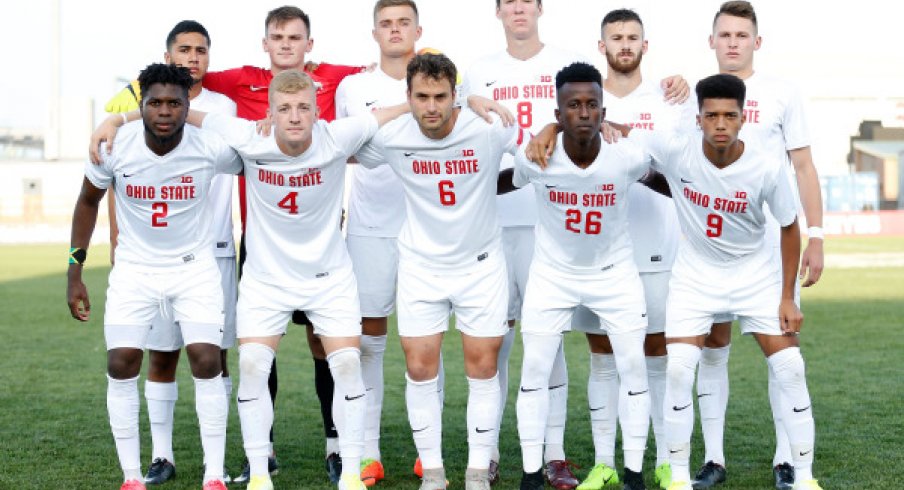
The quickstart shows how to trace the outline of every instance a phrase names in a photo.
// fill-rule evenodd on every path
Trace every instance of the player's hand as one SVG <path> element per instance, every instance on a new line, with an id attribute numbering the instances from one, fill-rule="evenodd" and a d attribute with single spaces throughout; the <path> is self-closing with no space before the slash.
<path id="1" fill-rule="evenodd" d="M 665 93 L 665 101 L 671 104 L 682 104 L 687 100 L 690 94 L 690 88 L 686 80 L 680 75 L 674 75 L 661 80 L 661 87 Z"/>
<path id="2" fill-rule="evenodd" d="M 90 301 L 88 295 L 87 289 L 81 279 L 81 273 L 82 265 L 71 264 L 69 272 L 69 277 L 67 289 L 67 300 L 71 315 L 75 319 L 84 322 L 89 320 L 90 316 Z"/>
<path id="3" fill-rule="evenodd" d="M 92 134 L 89 146 L 89 154 L 91 162 L 98 165 L 103 162 L 100 148 L 102 143 L 106 143 L 107 156 L 111 153 L 113 148 L 113 142 L 118 129 L 123 123 L 121 114 L 113 114 L 104 120 L 95 130 Z"/>
<path id="4" fill-rule="evenodd" d="M 557 124 L 552 123 L 547 125 L 535 136 L 530 141 L 525 151 L 525 156 L 531 161 L 537 164 L 541 169 L 545 169 L 548 165 L 548 160 L 551 156 L 556 144 L 558 129 Z"/>
<path id="5" fill-rule="evenodd" d="M 377 62 L 373 62 L 371 63 L 365 67 L 364 72 L 369 73 L 371 73 L 375 71 L 378 66 Z"/>
<path id="6" fill-rule="evenodd" d="M 795 303 L 793 299 L 782 299 L 779 308 L 779 315 L 781 330 L 784 335 L 795 335 L 799 333 L 803 322 L 803 315 Z"/>
<path id="7" fill-rule="evenodd" d="M 123 113 L 132 111 L 138 109 L 139 103 L 138 99 L 140 96 L 140 88 L 137 79 L 125 87 L 108 101 L 104 108 L 107 113 Z"/>
<path id="8" fill-rule="evenodd" d="M 267 118 L 256 121 L 256 130 L 258 134 L 264 137 L 268 137 L 270 135 L 272 128 L 272 122 L 270 118 Z"/>
<path id="9" fill-rule="evenodd" d="M 604 121 L 601 126 L 601 134 L 604 141 L 610 144 L 615 143 L 620 139 L 622 135 L 620 131 L 616 129 L 608 123 Z"/>
<path id="10" fill-rule="evenodd" d="M 467 99 L 468 107 L 478 115 L 489 123 L 493 123 L 493 119 L 490 115 L 490 111 L 496 113 L 500 118 L 505 127 L 511 127 L 515 122 L 514 115 L 506 108 L 497 102 L 481 96 L 471 95 Z"/>
<path id="11" fill-rule="evenodd" d="M 823 239 L 809 239 L 807 246 L 802 255 L 799 273 L 799 278 L 802 282 L 802 287 L 809 287 L 817 283 L 821 276 L 824 266 Z"/>

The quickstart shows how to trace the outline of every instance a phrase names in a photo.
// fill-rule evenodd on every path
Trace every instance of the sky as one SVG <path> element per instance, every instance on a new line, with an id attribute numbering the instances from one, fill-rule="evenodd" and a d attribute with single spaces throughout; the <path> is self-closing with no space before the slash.
<path id="1" fill-rule="evenodd" d="M 813 135 L 832 134 L 834 151 L 824 158 L 837 159 L 842 145 L 837 140 L 856 130 L 856 122 L 867 116 L 904 123 L 904 39 L 899 34 L 904 4 L 879 0 L 837 3 L 811 0 L 755 0 L 763 44 L 755 59 L 755 69 L 792 80 L 817 108 L 811 115 Z M 60 0 L 60 93 L 64 100 L 94 100 L 94 116 L 100 118 L 103 104 L 145 65 L 162 60 L 166 32 L 181 19 L 193 19 L 203 23 L 211 34 L 211 71 L 246 65 L 269 66 L 261 47 L 266 12 L 284 2 L 239 2 L 231 0 L 158 0 L 154 2 L 125 2 L 109 0 Z M 540 26 L 541 39 L 546 43 L 577 51 L 604 67 L 605 61 L 597 50 L 600 20 L 611 9 L 625 7 L 636 9 L 644 21 L 649 50 L 642 66 L 644 77 L 657 79 L 679 73 L 691 82 L 716 72 L 715 58 L 707 43 L 713 16 L 722 0 L 687 1 L 631 0 L 618 3 L 598 0 L 546 0 Z M 53 0 L 30 0 L 26 2 L 4 2 L 0 8 L 0 44 L 3 48 L 4 76 L 0 77 L 0 128 L 43 128 L 49 112 L 48 102 L 54 63 Z M 447 53 L 463 72 L 476 59 L 504 48 L 504 38 L 493 0 L 418 1 L 423 35 L 418 47 L 434 47 Z M 349 64 L 367 64 L 378 60 L 377 47 L 371 36 L 373 0 L 319 0 L 294 3 L 311 15 L 314 47 L 307 60 Z M 75 105 L 86 112 L 85 124 L 92 124 L 90 105 Z"/>

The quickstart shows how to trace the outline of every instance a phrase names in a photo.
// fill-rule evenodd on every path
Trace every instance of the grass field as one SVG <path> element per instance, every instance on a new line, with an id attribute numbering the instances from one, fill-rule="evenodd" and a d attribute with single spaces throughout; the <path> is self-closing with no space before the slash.
<path id="1" fill-rule="evenodd" d="M 103 299 L 108 271 L 104 247 L 93 247 L 84 277 L 93 301 L 93 319 L 86 325 L 70 319 L 65 302 L 65 245 L 0 247 L 0 335 L 4 341 L 0 362 L 0 489 L 118 488 L 121 478 L 106 414 L 105 352 L 102 330 Z M 904 464 L 904 268 L 828 269 L 818 286 L 802 293 L 806 319 L 802 341 L 817 426 L 816 474 L 825 488 L 891 488 L 899 486 Z M 302 331 L 295 327 L 286 338 L 280 352 L 280 386 L 275 429 L 281 472 L 275 479 L 276 488 L 331 489 L 323 470 L 323 435 L 313 384 L 313 369 Z M 731 393 L 726 432 L 729 479 L 725 489 L 771 488 L 772 424 L 766 393 L 766 365 L 752 339 L 736 337 L 731 358 Z M 386 384 L 382 450 L 388 478 L 377 488 L 416 489 L 419 483 L 410 471 L 415 454 L 404 406 L 404 365 L 396 338 L 391 331 L 385 366 Z M 462 488 L 466 449 L 464 412 L 466 392 L 458 334 L 448 336 L 444 350 L 447 373 L 444 445 L 451 488 Z M 566 336 L 571 384 L 566 449 L 582 477 L 593 462 L 586 397 L 587 353 L 583 337 L 573 334 Z M 177 405 L 174 443 L 179 476 L 164 489 L 200 488 L 200 446 L 193 401 L 193 385 L 186 365 L 179 369 L 180 399 Z M 514 417 L 514 397 L 521 361 L 520 339 L 512 353 L 510 394 L 502 434 L 502 489 L 517 488 L 520 475 L 520 454 Z M 826 253 L 901 252 L 904 240 L 898 239 L 833 239 Z M 227 447 L 227 465 L 237 472 L 242 456 L 240 431 L 233 401 Z M 150 447 L 146 414 L 142 406 L 142 462 L 148 464 Z M 699 434 L 695 434 L 692 467 L 702 464 Z M 235 356 L 230 361 L 233 372 L 237 372 Z M 651 470 L 646 479 L 652 489 Z"/>

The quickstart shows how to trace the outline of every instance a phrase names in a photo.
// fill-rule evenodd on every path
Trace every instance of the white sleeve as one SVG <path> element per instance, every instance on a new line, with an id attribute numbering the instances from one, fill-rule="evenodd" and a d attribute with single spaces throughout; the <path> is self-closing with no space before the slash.
<path id="1" fill-rule="evenodd" d="M 501 120 L 494 115 L 493 116 L 495 119 L 491 129 L 494 141 L 500 142 L 502 152 L 515 155 L 519 148 L 525 140 L 524 135 L 524 131 L 520 126 L 516 124 L 506 127 L 502 124 Z"/>
<path id="2" fill-rule="evenodd" d="M 215 113 L 208 113 L 204 118 L 202 125 L 202 129 L 210 130 L 218 135 L 224 140 L 226 144 L 240 151 L 253 140 L 256 135 L 256 122 Z"/>
<path id="3" fill-rule="evenodd" d="M 525 186 L 530 183 L 532 177 L 536 176 L 538 168 L 536 164 L 527 159 L 525 152 L 526 144 L 520 148 L 515 156 L 514 163 L 513 185 L 520 188 Z"/>
<path id="4" fill-rule="evenodd" d="M 356 160 L 365 167 L 370 168 L 374 168 L 387 163 L 384 153 L 383 142 L 383 131 L 378 131 L 374 137 L 367 143 L 360 148 L 355 155 Z"/>
<path id="5" fill-rule="evenodd" d="M 219 174 L 239 174 L 243 169 L 243 161 L 238 152 L 228 145 L 215 132 L 208 135 L 209 145 L 215 159 L 215 172 Z"/>
<path id="6" fill-rule="evenodd" d="M 772 182 L 766 182 L 765 199 L 768 204 L 771 213 L 782 227 L 790 225 L 797 217 L 797 202 L 788 171 L 789 166 L 781 162 L 775 162 L 778 171 L 772 175 Z"/>
<path id="7" fill-rule="evenodd" d="M 789 151 L 810 146 L 810 141 L 807 122 L 805 106 L 802 95 L 796 88 L 792 87 L 788 89 L 788 99 L 785 105 L 785 110 L 782 119 L 782 130 L 785 142 L 785 149 Z"/>
<path id="8" fill-rule="evenodd" d="M 337 120 L 348 116 L 348 85 L 345 78 L 338 86 L 334 95 L 335 105 L 335 114 Z"/>
<path id="9" fill-rule="evenodd" d="M 655 170 L 666 174 L 670 168 L 680 163 L 677 159 L 672 156 L 677 152 L 675 150 L 680 147 L 684 139 L 678 132 L 670 131 L 659 131 L 655 132 L 642 130 L 633 129 L 629 134 L 628 140 L 639 147 L 641 152 L 640 157 L 646 164 L 650 166 Z"/>
<path id="10" fill-rule="evenodd" d="M 328 131 L 332 138 L 343 153 L 350 156 L 356 153 L 366 143 L 374 136 L 378 129 L 377 119 L 374 115 L 368 113 L 363 115 L 334 120 L 328 124 Z"/>
<path id="11" fill-rule="evenodd" d="M 97 189 L 108 189 L 112 184 L 114 176 L 111 165 L 111 161 L 113 157 L 107 154 L 107 146 L 104 142 L 100 148 L 100 152 L 103 162 L 97 166 L 89 161 L 85 164 L 85 176 Z"/>

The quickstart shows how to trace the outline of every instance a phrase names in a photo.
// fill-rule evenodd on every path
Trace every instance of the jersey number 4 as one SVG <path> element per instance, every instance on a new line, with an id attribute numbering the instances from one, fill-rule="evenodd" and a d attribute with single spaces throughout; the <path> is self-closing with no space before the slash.
<path id="1" fill-rule="evenodd" d="M 290 214 L 298 214 L 298 209 L 297 198 L 298 194 L 295 190 L 287 194 L 278 204 L 278 207 L 286 210 Z"/>
<path id="2" fill-rule="evenodd" d="M 576 209 L 567 209 L 566 214 L 565 228 L 574 233 L 584 233 L 590 235 L 600 234 L 602 226 L 602 213 L 599 211 L 589 211 L 582 216 L 581 210 Z"/>

